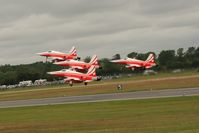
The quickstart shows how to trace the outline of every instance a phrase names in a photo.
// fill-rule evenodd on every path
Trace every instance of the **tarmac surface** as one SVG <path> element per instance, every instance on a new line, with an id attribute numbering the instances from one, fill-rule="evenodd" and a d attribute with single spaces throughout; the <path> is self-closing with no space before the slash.
<path id="1" fill-rule="evenodd" d="M 122 93 L 118 91 L 118 93 L 106 94 L 86 95 L 81 96 L 77 96 L 57 97 L 53 98 L 33 99 L 24 100 L 8 101 L 1 101 L 0 104 L 0 108 L 20 107 L 30 106 L 49 105 L 61 104 L 80 103 L 92 102 L 109 101 L 120 100 L 139 99 L 144 99 L 157 98 L 170 97 L 189 96 L 199 95 L 199 88 L 184 88 L 180 89 L 176 89 L 158 90 L 142 91 Z"/>

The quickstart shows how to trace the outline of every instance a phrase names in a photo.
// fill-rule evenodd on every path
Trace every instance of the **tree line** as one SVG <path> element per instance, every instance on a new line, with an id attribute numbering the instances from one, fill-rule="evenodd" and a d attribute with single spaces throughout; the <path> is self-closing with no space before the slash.
<path id="1" fill-rule="evenodd" d="M 4 65 L 0 66 L 0 85 L 7 85 L 16 84 L 22 81 L 26 80 L 30 80 L 34 81 L 38 79 L 46 79 L 49 81 L 60 79 L 58 78 L 47 74 L 47 72 L 52 71 L 61 70 L 59 69 L 64 69 L 65 67 L 58 66 L 48 62 L 37 62 L 35 63 L 23 65 Z M 153 70 L 160 71 L 165 71 L 177 69 L 183 69 L 198 68 L 199 66 L 199 47 L 189 47 L 186 51 L 182 48 L 176 49 L 178 50 L 163 50 L 157 55 L 153 52 L 156 56 L 155 60 L 157 61 L 158 66 L 152 68 Z M 127 73 L 135 73 L 137 72 L 126 68 L 124 65 L 120 65 L 116 64 L 110 62 L 110 60 L 115 59 L 121 59 L 120 54 L 115 54 L 112 59 L 104 58 L 99 60 L 99 62 L 102 67 L 102 69 L 98 69 L 97 72 L 98 75 L 105 76 L 118 74 Z M 127 55 L 127 56 L 131 58 L 134 58 L 142 60 L 146 60 L 146 59 L 151 52 L 145 53 L 140 53 L 132 52 Z M 86 57 L 84 60 L 88 63 L 90 61 L 90 57 Z"/>

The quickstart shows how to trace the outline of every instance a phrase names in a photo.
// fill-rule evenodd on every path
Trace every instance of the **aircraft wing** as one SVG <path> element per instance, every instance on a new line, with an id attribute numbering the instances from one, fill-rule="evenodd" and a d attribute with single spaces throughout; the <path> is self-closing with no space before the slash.
<path id="1" fill-rule="evenodd" d="M 68 81 L 73 80 L 76 81 L 83 81 L 78 78 L 72 77 L 65 77 L 67 78 L 63 80 Z"/>
<path id="2" fill-rule="evenodd" d="M 128 68 L 129 68 L 142 67 L 141 65 L 133 64 L 125 66 Z"/>
<path id="3" fill-rule="evenodd" d="M 92 81 L 94 80 L 86 80 L 83 82 L 87 82 L 87 83 Z"/>
<path id="4" fill-rule="evenodd" d="M 146 68 L 148 69 L 152 67 L 153 66 L 147 66 Z"/>
<path id="5" fill-rule="evenodd" d="M 78 69 L 83 70 L 85 68 L 78 66 L 72 66 L 73 69 Z"/>
<path id="6" fill-rule="evenodd" d="M 50 59 L 57 60 L 63 60 L 63 58 L 59 57 L 49 57 Z"/>

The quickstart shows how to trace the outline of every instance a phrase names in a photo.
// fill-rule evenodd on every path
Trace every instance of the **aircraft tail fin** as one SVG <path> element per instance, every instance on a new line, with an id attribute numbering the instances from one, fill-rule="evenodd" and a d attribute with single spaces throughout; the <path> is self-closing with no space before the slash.
<path id="1" fill-rule="evenodd" d="M 98 65 L 98 60 L 96 55 L 94 55 L 91 59 L 90 64 L 93 65 Z"/>
<path id="2" fill-rule="evenodd" d="M 148 62 L 154 63 L 155 62 L 155 58 L 154 54 L 150 53 L 152 54 L 149 54 L 148 58 L 145 60 Z"/>
<path id="3" fill-rule="evenodd" d="M 77 56 L 77 51 L 75 47 L 73 46 L 70 51 L 69 53 L 73 56 Z"/>
<path id="4" fill-rule="evenodd" d="M 91 66 L 88 71 L 87 74 L 87 75 L 92 76 L 94 76 L 95 78 L 96 74 L 96 71 L 95 66 Z"/>

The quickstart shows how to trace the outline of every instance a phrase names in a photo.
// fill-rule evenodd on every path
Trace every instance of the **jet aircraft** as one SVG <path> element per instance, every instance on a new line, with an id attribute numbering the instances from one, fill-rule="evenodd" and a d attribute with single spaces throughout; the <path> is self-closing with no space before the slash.
<path id="1" fill-rule="evenodd" d="M 48 58 L 51 58 L 52 60 L 52 62 L 56 62 L 68 60 L 73 59 L 79 59 L 81 58 L 77 57 L 77 51 L 75 47 L 73 46 L 71 50 L 70 49 L 69 53 L 64 53 L 57 51 L 50 50 L 50 51 L 40 53 L 36 53 L 40 55 L 41 56 L 45 56 L 46 58 L 46 62 Z"/>
<path id="2" fill-rule="evenodd" d="M 100 81 L 101 79 L 101 77 L 96 75 L 96 71 L 95 66 L 91 66 L 88 71 L 87 73 L 83 73 L 68 69 L 64 69 L 59 71 L 49 72 L 47 73 L 49 74 L 60 77 L 64 77 L 65 78 L 64 81 L 69 83 L 70 86 L 73 86 L 73 83 L 77 82 L 78 83 L 84 82 L 85 85 L 89 84 L 87 83 L 95 80 L 96 81 Z"/>
<path id="3" fill-rule="evenodd" d="M 132 70 L 139 69 L 148 69 L 154 66 L 156 66 L 155 59 L 154 61 L 155 57 L 154 54 L 151 53 L 145 61 L 136 59 L 134 58 L 129 58 L 127 57 L 126 59 L 112 60 L 111 62 L 119 64 L 123 64 L 127 66 L 125 67 L 132 69 Z"/>
<path id="4" fill-rule="evenodd" d="M 83 62 L 84 61 L 72 60 L 68 60 L 64 61 L 56 62 L 54 64 L 62 66 L 68 66 L 74 69 L 83 70 L 88 69 L 92 66 L 95 66 L 95 68 L 101 68 L 98 62 L 97 56 L 95 55 L 94 55 L 89 63 Z"/>

